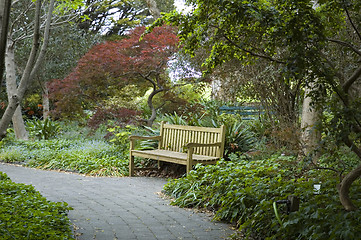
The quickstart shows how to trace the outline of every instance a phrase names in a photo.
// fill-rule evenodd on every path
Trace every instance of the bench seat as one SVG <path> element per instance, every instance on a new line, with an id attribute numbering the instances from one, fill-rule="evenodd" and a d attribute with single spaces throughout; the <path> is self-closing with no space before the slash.
<path id="1" fill-rule="evenodd" d="M 187 165 L 187 153 L 176 152 L 167 150 L 161 150 L 158 149 L 154 150 L 133 150 L 131 155 L 146 158 L 148 158 L 156 160 L 170 162 L 185 165 Z M 208 164 L 215 163 L 220 158 L 216 157 L 208 156 L 203 155 L 193 154 L 192 157 L 193 161 L 201 163 L 210 163 Z"/>
<path id="2" fill-rule="evenodd" d="M 186 172 L 188 173 L 196 163 L 209 164 L 214 164 L 223 157 L 225 140 L 225 128 L 223 125 L 219 128 L 200 127 L 166 124 L 162 121 L 160 128 L 160 136 L 130 136 L 130 149 L 129 172 L 130 177 L 134 175 L 134 170 L 141 170 L 134 167 L 134 157 L 139 157 L 151 159 L 158 161 L 158 168 L 160 161 L 169 162 L 184 165 L 186 165 Z M 158 149 L 152 150 L 134 150 L 135 142 L 141 140 L 154 140 L 159 142 Z"/>

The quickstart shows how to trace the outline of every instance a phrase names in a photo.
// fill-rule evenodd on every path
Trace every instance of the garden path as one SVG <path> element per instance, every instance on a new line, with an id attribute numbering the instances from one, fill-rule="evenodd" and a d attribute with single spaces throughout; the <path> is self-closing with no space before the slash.
<path id="1" fill-rule="evenodd" d="M 223 239 L 233 233 L 228 224 L 214 222 L 205 214 L 168 205 L 169 201 L 161 198 L 158 194 L 166 182 L 166 179 L 138 177 L 132 178 L 89 177 L 76 174 L 53 171 L 47 171 L 0 163 L 0 171 L 5 173 L 15 182 L 31 184 L 44 196 L 49 200 L 58 202 L 65 201 L 74 209 L 69 212 L 69 218 L 74 225 L 76 238 L 80 240 L 109 240 L 120 239 L 129 240 L 133 239 L 142 240 L 162 239 L 166 240 L 179 239 L 203 239 L 208 240 Z"/>

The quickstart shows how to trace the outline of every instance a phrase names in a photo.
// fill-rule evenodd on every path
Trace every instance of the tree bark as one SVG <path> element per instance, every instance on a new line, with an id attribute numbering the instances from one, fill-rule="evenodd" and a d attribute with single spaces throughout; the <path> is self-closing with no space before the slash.
<path id="1" fill-rule="evenodd" d="M 149 9 L 150 12 L 154 19 L 155 20 L 156 20 L 161 17 L 160 11 L 155 0 L 145 0 Z"/>
<path id="2" fill-rule="evenodd" d="M 54 8 L 55 0 L 50 0 L 45 26 L 43 38 L 43 43 L 39 53 L 40 37 L 40 24 L 41 8 L 42 2 L 41 0 L 37 0 L 36 3 L 35 19 L 33 39 L 33 43 L 31 51 L 24 71 L 18 87 L 16 93 L 11 96 L 8 96 L 9 102 L 4 114 L 1 119 L 0 124 L 0 140 L 6 136 L 6 131 L 10 123 L 14 113 L 16 109 L 20 103 L 29 85 L 33 79 L 39 68 L 44 58 L 48 43 L 50 31 L 50 26 L 52 17 L 52 13 Z"/>
<path id="3" fill-rule="evenodd" d="M 344 177 L 338 188 L 340 201 L 344 208 L 348 211 L 353 211 L 357 210 L 357 207 L 353 204 L 351 199 L 349 195 L 349 191 L 351 187 L 353 182 L 361 176 L 361 165 L 358 166 L 358 167 L 354 169 Z"/>
<path id="4" fill-rule="evenodd" d="M 3 75 L 5 70 L 5 66 L 4 63 L 6 47 L 7 46 L 8 28 L 10 19 L 11 1 L 12 0 L 0 0 L 0 91 L 2 83 L 1 85 L 3 79 Z"/>
<path id="5" fill-rule="evenodd" d="M 309 156 L 314 153 L 321 139 L 320 131 L 317 130 L 317 124 L 320 119 L 321 112 L 313 107 L 311 104 L 312 100 L 309 94 L 311 90 L 312 86 L 305 86 L 305 94 L 303 102 L 302 112 L 301 125 L 301 153 L 305 156 Z M 317 162 L 317 157 L 313 157 L 312 161 L 315 163 Z"/>
<path id="6" fill-rule="evenodd" d="M 149 109 L 150 107 L 151 112 L 151 116 L 150 118 L 146 120 L 147 124 L 148 127 L 152 127 L 153 123 L 156 118 L 157 114 L 157 110 L 154 106 L 153 103 L 153 99 L 155 95 L 165 90 L 163 89 L 158 89 L 157 91 L 156 87 L 154 87 L 152 92 L 148 97 L 147 102 Z"/>
<path id="7" fill-rule="evenodd" d="M 43 87 L 43 92 L 42 96 L 43 102 L 43 119 L 46 120 L 49 116 L 50 111 L 49 94 L 49 90 L 46 83 L 45 83 Z"/>
<path id="8" fill-rule="evenodd" d="M 9 102 L 11 101 L 10 96 L 16 95 L 17 94 L 16 71 L 14 47 L 14 44 L 11 39 L 8 39 L 8 46 L 6 50 L 5 64 L 6 68 L 6 88 Z M 21 106 L 19 105 L 16 109 L 12 118 L 13 125 L 16 138 L 19 139 L 24 140 L 28 140 L 29 138 L 28 132 L 26 131 L 25 124 L 23 119 L 21 110 Z"/>
<path id="9" fill-rule="evenodd" d="M 12 118 L 13 125 L 16 139 L 27 140 L 29 140 L 29 135 L 25 127 L 25 123 L 22 115 L 21 106 L 19 105 L 16 109 Z"/>

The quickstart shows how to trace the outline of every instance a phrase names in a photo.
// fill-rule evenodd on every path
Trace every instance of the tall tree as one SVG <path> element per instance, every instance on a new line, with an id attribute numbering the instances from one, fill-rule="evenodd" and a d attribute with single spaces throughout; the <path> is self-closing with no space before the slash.
<path id="1" fill-rule="evenodd" d="M 0 83 L 2 83 L 3 75 L 5 69 L 4 62 L 5 57 L 5 53 L 7 38 L 9 22 L 10 18 L 11 0 L 0 0 Z"/>
<path id="2" fill-rule="evenodd" d="M 194 7 L 194 11 L 185 15 L 174 12 L 160 19 L 154 26 L 161 25 L 166 22 L 178 25 L 180 38 L 186 50 L 192 54 L 200 47 L 207 47 L 211 50 L 205 63 L 209 70 L 236 57 L 243 64 L 250 64 L 259 57 L 279 66 L 282 71 L 282 80 L 288 82 L 302 80 L 302 85 L 311 88 L 309 95 L 313 98 L 313 103 L 316 108 L 326 102 L 331 103 L 329 109 L 333 111 L 335 128 L 331 129 L 361 160 L 360 135 L 361 131 L 360 116 L 360 106 L 359 91 L 357 87 L 361 75 L 360 58 L 361 54 L 358 47 L 361 40 L 360 12 L 361 6 L 360 1 L 352 0 L 340 0 L 319 1 L 316 7 L 314 1 L 300 0 L 247 1 L 189 0 L 188 3 Z M 355 210 L 348 193 L 352 183 L 361 176 L 361 163 L 348 173 L 341 181 L 339 190 L 340 200 L 346 210 Z M 344 53 L 349 61 L 347 67 L 341 57 L 335 57 L 334 51 Z M 350 114 L 350 108 L 355 114 Z"/>
<path id="3" fill-rule="evenodd" d="M 118 35 L 123 36 L 130 30 L 137 26 L 143 26 L 148 24 L 160 17 L 160 11 L 168 12 L 174 9 L 173 0 L 137 0 L 133 1 L 127 0 L 108 0 L 104 1 L 96 0 L 86 0 L 86 7 L 82 13 L 86 17 L 83 19 L 79 19 L 79 27 L 84 30 L 107 35 Z"/>
<path id="4" fill-rule="evenodd" d="M 55 101 L 57 111 L 64 115 L 74 115 L 74 111 L 81 115 L 84 110 L 94 110 L 97 106 L 118 93 L 118 91 L 128 85 L 136 85 L 142 90 L 143 95 L 150 87 L 152 91 L 148 99 L 148 105 L 151 110 L 152 114 L 150 118 L 146 120 L 148 125 L 152 124 L 156 116 L 156 110 L 158 106 L 153 106 L 153 100 L 154 96 L 160 93 L 167 91 L 172 87 L 166 72 L 168 62 L 177 50 L 178 39 L 173 31 L 171 27 L 158 27 L 152 34 L 146 35 L 140 42 L 139 39 L 144 31 L 144 27 L 138 27 L 131 32 L 128 37 L 117 41 L 108 41 L 95 46 L 79 60 L 77 67 L 65 79 L 53 81 L 50 86 L 51 91 L 51 95 Z"/>
<path id="5" fill-rule="evenodd" d="M 26 27 L 31 26 L 32 38 L 31 49 L 24 70 L 23 70 L 19 84 L 14 83 L 17 87 L 13 92 L 9 92 L 8 96 L 9 102 L 3 115 L 0 121 L 0 139 L 5 137 L 7 128 L 15 112 L 23 98 L 25 93 L 40 67 L 44 58 L 48 44 L 51 23 L 53 18 L 53 13 L 55 4 L 55 0 L 50 0 L 48 5 L 46 5 L 45 15 L 43 24 L 40 23 L 43 15 L 42 8 L 43 1 L 40 0 L 30 3 L 30 7 L 23 13 L 26 13 L 32 9 L 33 9 L 32 15 L 26 18 L 22 23 L 25 27 L 18 29 L 19 35 L 26 34 Z M 75 8 L 82 4 L 78 1 L 64 1 L 58 6 L 63 7 L 65 6 Z M 19 4 L 27 4 L 27 2 L 18 1 Z M 8 37 L 10 39 L 15 35 L 9 34 Z M 12 11 L 20 9 L 15 8 Z M 17 17 L 21 18 L 22 14 Z M 43 29 L 42 35 L 40 34 Z M 11 47 L 13 45 L 7 45 Z"/>

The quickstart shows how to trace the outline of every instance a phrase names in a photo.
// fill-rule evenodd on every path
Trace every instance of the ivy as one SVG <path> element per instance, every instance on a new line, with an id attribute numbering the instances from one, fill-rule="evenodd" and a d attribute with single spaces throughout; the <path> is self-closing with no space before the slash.
<path id="1" fill-rule="evenodd" d="M 55 203 L 47 200 L 30 185 L 15 183 L 10 180 L 5 173 L 0 173 L 0 233 L 1 239 L 27 239 L 31 240 L 44 239 L 73 239 L 72 235 L 71 224 L 67 216 L 67 212 L 72 209 L 66 203 L 62 202 Z"/>

